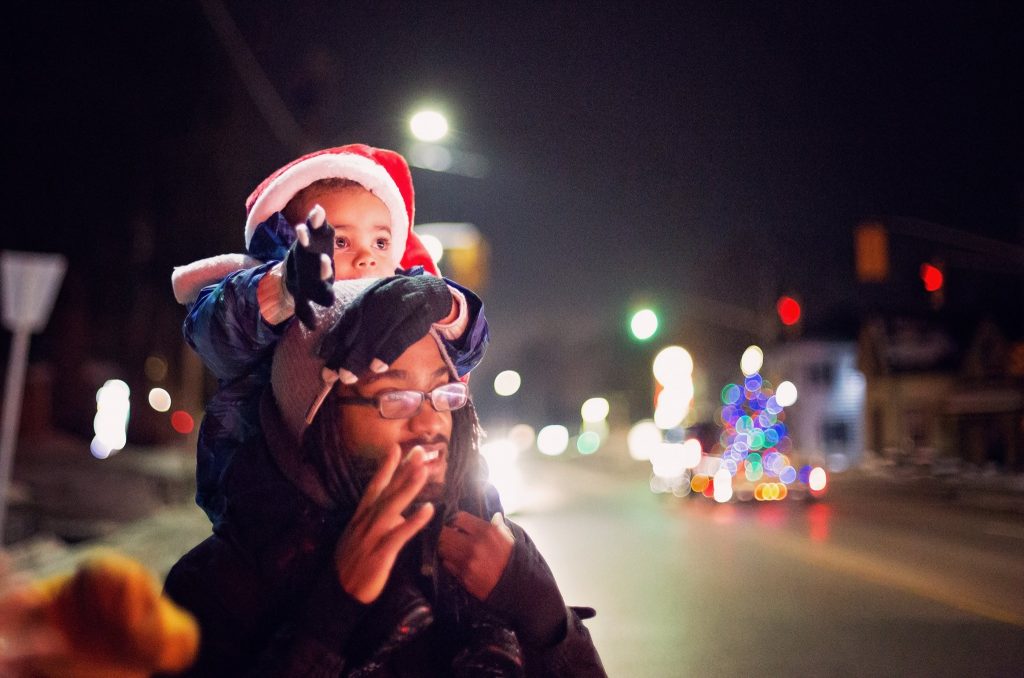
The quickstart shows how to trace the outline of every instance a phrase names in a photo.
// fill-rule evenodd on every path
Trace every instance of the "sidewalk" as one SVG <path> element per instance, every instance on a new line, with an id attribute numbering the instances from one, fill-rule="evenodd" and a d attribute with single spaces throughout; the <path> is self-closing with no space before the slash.
<path id="1" fill-rule="evenodd" d="M 88 442 L 59 434 L 20 441 L 15 464 L 6 533 L 9 542 L 6 551 L 14 570 L 36 577 L 70 569 L 94 548 L 112 548 L 138 559 L 161 578 L 178 557 L 211 533 L 209 521 L 194 503 L 194 455 L 181 446 L 151 447 L 129 446 L 106 460 L 95 459 L 88 450 Z"/>
<path id="2" fill-rule="evenodd" d="M 71 570 L 93 550 L 108 548 L 134 558 L 145 565 L 161 582 L 169 569 L 182 555 L 209 535 L 211 530 L 209 521 L 200 509 L 193 504 L 163 507 L 148 517 L 113 530 L 105 536 L 70 546 L 52 536 L 40 536 L 14 544 L 8 551 L 13 571 L 27 575 L 33 579 Z"/>
<path id="3" fill-rule="evenodd" d="M 941 475 L 932 475 L 922 471 L 864 466 L 833 475 L 833 483 L 859 486 L 863 489 L 869 487 L 876 491 L 897 491 L 965 508 L 1020 515 L 1024 516 L 1024 475 L 1017 475 L 971 472 Z"/>

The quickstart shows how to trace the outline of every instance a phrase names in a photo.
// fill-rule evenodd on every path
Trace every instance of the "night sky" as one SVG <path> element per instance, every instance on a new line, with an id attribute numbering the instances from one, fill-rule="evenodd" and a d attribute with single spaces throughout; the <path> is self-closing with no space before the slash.
<path id="1" fill-rule="evenodd" d="M 243 198 L 267 173 L 308 149 L 357 141 L 400 149 L 406 144 L 405 119 L 418 103 L 436 102 L 448 112 L 454 129 L 453 147 L 487 157 L 491 172 L 482 180 L 415 169 L 417 222 L 468 221 L 478 225 L 492 247 L 489 283 L 484 292 L 494 335 L 492 372 L 515 360 L 537 336 L 586 337 L 620 333 L 629 306 L 646 300 L 661 307 L 669 336 L 706 343 L 716 330 L 686 313 L 688 296 L 768 313 L 780 292 L 800 295 L 809 321 L 856 314 L 852 228 L 872 215 L 902 215 L 1019 245 L 1024 234 L 1024 41 L 1017 3 L 708 3 L 680 3 L 671 9 L 626 2 L 598 9 L 597 3 L 226 2 L 187 1 L 128 3 L 10 3 L 4 33 L 5 194 L 9 212 L 0 247 L 65 252 L 72 263 L 51 328 L 33 351 L 43 357 L 84 327 L 75 354 L 118 362 L 154 351 L 175 355 L 182 312 L 171 299 L 171 266 L 242 248 Z M 224 6 L 301 132 L 285 139 L 253 103 L 206 12 Z M 1003 281 L 1019 301 L 1022 282 L 1011 272 Z M 895 240 L 894 245 L 928 253 L 928 244 Z"/>

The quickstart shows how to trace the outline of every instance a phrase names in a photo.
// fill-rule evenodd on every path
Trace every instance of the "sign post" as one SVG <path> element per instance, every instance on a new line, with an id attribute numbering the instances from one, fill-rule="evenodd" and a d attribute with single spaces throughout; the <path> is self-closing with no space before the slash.
<path id="1" fill-rule="evenodd" d="M 5 384 L 2 421 L 0 425 L 0 548 L 2 548 L 9 487 L 22 405 L 25 373 L 27 365 L 30 335 L 43 330 L 50 315 L 67 265 L 63 255 L 5 251 L 0 254 L 0 280 L 2 284 L 2 316 L 4 327 L 13 333 Z"/>

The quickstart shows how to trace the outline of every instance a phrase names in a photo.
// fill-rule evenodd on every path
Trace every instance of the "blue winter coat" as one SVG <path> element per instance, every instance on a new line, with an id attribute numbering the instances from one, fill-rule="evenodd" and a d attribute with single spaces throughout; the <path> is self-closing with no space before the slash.
<path id="1" fill-rule="evenodd" d="M 294 317 L 277 325 L 268 324 L 260 313 L 257 292 L 259 282 L 273 266 L 284 258 L 294 238 L 294 231 L 276 214 L 257 227 L 250 242 L 249 255 L 268 263 L 229 274 L 220 283 L 203 288 L 190 308 L 182 329 L 186 340 L 218 380 L 218 390 L 207 404 L 197 443 L 196 501 L 215 525 L 222 519 L 225 505 L 224 477 L 236 452 L 259 433 L 258 395 L 269 381 L 274 346 Z M 447 281 L 466 296 L 470 323 L 460 340 L 444 343 L 460 377 L 469 373 L 481 360 L 490 338 L 482 301 L 468 289 Z"/>

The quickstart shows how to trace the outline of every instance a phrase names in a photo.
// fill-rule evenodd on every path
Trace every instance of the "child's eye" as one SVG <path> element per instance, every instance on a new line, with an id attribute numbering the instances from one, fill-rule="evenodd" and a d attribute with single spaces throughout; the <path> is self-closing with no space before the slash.
<path id="1" fill-rule="evenodd" d="M 375 246 L 379 249 L 384 250 L 388 249 L 390 242 L 387 238 L 378 238 L 375 242 Z"/>
<path id="2" fill-rule="evenodd" d="M 345 237 L 335 237 L 335 247 L 339 249 L 344 249 L 348 247 L 348 239 Z"/>

